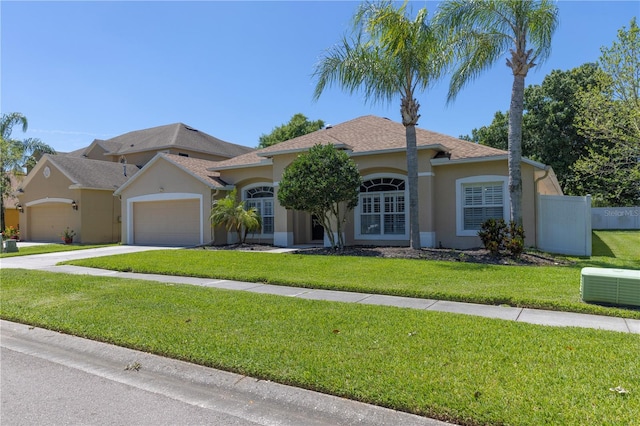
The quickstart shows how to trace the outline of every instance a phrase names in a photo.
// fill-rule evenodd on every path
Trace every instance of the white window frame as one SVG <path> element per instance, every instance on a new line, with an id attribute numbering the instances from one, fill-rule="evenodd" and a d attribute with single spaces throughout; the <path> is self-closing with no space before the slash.
<path id="1" fill-rule="evenodd" d="M 269 233 L 265 233 L 263 228 L 261 228 L 259 233 L 255 232 L 249 233 L 250 237 L 254 236 L 259 237 L 268 237 L 272 238 L 274 236 L 275 228 L 275 185 L 270 182 L 263 182 L 252 184 L 247 186 L 242 189 L 242 200 L 245 204 L 245 207 L 247 207 L 249 201 L 259 201 L 261 205 L 260 212 L 264 212 L 264 200 L 270 200 L 272 204 L 271 208 L 272 212 L 272 215 L 266 217 L 271 217 L 273 222 L 273 230 Z M 271 187 L 274 193 L 274 197 L 270 198 L 269 197 L 255 198 L 247 198 L 247 191 L 259 187 Z"/>
<path id="2" fill-rule="evenodd" d="M 363 176 L 363 182 L 379 178 L 387 178 L 400 179 L 405 182 L 404 197 L 405 208 L 404 214 L 405 230 L 404 234 L 361 234 L 362 199 L 366 195 L 376 194 L 376 192 L 360 193 L 357 206 L 354 210 L 354 238 L 360 240 L 409 240 L 409 198 L 407 176 L 399 174 L 389 173 L 378 173 L 365 176 Z M 384 211 L 384 196 L 385 192 L 377 192 L 381 197 L 381 207 Z M 395 193 L 403 191 L 391 191 Z M 380 215 L 384 216 L 383 210 Z"/>
<path id="3" fill-rule="evenodd" d="M 476 185 L 501 184 L 503 191 L 503 217 L 507 223 L 510 216 L 509 208 L 510 202 L 510 197 L 508 189 L 508 177 L 497 175 L 482 175 L 458 179 L 456 181 L 456 236 L 471 237 L 477 237 L 479 230 L 468 230 L 464 229 L 464 187 Z"/>

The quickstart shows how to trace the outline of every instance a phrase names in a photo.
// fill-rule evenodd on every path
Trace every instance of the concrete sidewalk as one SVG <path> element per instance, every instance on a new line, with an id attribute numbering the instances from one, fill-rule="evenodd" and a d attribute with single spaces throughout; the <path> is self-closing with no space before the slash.
<path id="1" fill-rule="evenodd" d="M 136 252 L 150 250 L 166 249 L 169 247 L 112 246 L 102 248 L 28 256 L 21 256 L 1 259 L 0 268 L 15 268 L 34 269 L 55 272 L 139 279 L 161 282 L 185 284 L 216 288 L 311 299 L 351 303 L 373 304 L 470 315 L 549 326 L 566 326 L 598 329 L 629 333 L 640 334 L 640 320 L 605 316 L 554 311 L 467 303 L 446 301 L 328 290 L 319 290 L 226 280 L 120 272 L 66 265 L 56 266 L 57 262 L 93 257 Z"/>

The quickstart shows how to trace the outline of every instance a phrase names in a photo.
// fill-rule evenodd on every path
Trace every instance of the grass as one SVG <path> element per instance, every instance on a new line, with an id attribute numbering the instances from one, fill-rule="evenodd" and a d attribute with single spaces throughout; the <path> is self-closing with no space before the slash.
<path id="1" fill-rule="evenodd" d="M 289 384 L 466 425 L 499 424 L 538 425 L 634 424 L 640 416 L 640 362 L 640 340 L 637 335 L 585 329 L 548 327 L 444 313 L 379 306 L 336 303 L 106 277 L 80 276 L 34 271 L 4 269 L 0 271 L 2 296 L 0 311 L 2 318 L 52 329 L 269 380 Z M 617 385 L 629 391 L 627 395 L 610 391 Z M 284 258 L 277 255 L 261 254 L 262 258 Z"/>
<path id="2" fill-rule="evenodd" d="M 599 255 L 586 259 L 573 259 L 576 263 L 572 266 L 543 267 L 490 265 L 455 262 L 332 256 L 282 255 L 252 252 L 189 250 L 165 250 L 71 261 L 67 263 L 76 265 L 122 271 L 203 277 L 327 289 L 395 295 L 499 305 L 504 305 L 606 315 L 640 319 L 640 310 L 608 307 L 584 303 L 580 297 L 580 269 L 586 266 L 622 267 L 640 270 L 640 250 L 633 250 L 633 242 L 637 237 L 640 247 L 640 232 L 620 232 L 597 232 L 598 253 L 610 253 L 614 256 Z"/>
<path id="3" fill-rule="evenodd" d="M 60 252 L 76 250 L 81 250 L 108 246 L 113 244 L 89 245 L 77 245 L 55 244 L 45 244 L 41 245 L 19 247 L 19 252 L 5 253 L 0 253 L 0 258 L 5 258 L 19 256 L 23 256 L 56 252 Z"/>

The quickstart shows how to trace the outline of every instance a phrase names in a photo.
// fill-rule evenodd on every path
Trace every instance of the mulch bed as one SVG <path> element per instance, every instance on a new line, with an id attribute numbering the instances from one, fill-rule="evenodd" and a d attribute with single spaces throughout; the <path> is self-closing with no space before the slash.
<path id="1" fill-rule="evenodd" d="M 423 248 L 419 250 L 414 250 L 407 247 L 356 246 L 349 246 L 340 251 L 328 248 L 306 248 L 295 251 L 296 254 L 313 255 L 354 256 L 392 258 L 418 259 L 486 264 L 505 265 L 540 266 L 549 266 L 568 265 L 572 263 L 564 258 L 557 258 L 548 254 L 533 252 L 524 252 L 519 260 L 504 256 L 494 256 L 488 251 L 484 249 L 457 250 L 453 249 L 443 249 Z M 212 250 L 268 251 L 276 247 L 263 244 L 234 244 L 222 246 L 208 246 L 203 248 Z"/>

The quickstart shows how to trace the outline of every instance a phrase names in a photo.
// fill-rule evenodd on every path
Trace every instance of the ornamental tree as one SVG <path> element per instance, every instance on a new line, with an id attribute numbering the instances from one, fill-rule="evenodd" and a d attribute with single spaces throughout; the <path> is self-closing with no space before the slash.
<path id="1" fill-rule="evenodd" d="M 348 156 L 345 152 L 337 150 L 332 144 L 324 145 L 317 144 L 306 153 L 300 155 L 286 168 L 280 181 L 277 197 L 281 205 L 290 210 L 305 211 L 316 217 L 323 227 L 332 247 L 342 250 L 344 246 L 343 226 L 346 221 L 347 215 L 358 203 L 359 190 L 362 180 L 356 164 Z"/>

